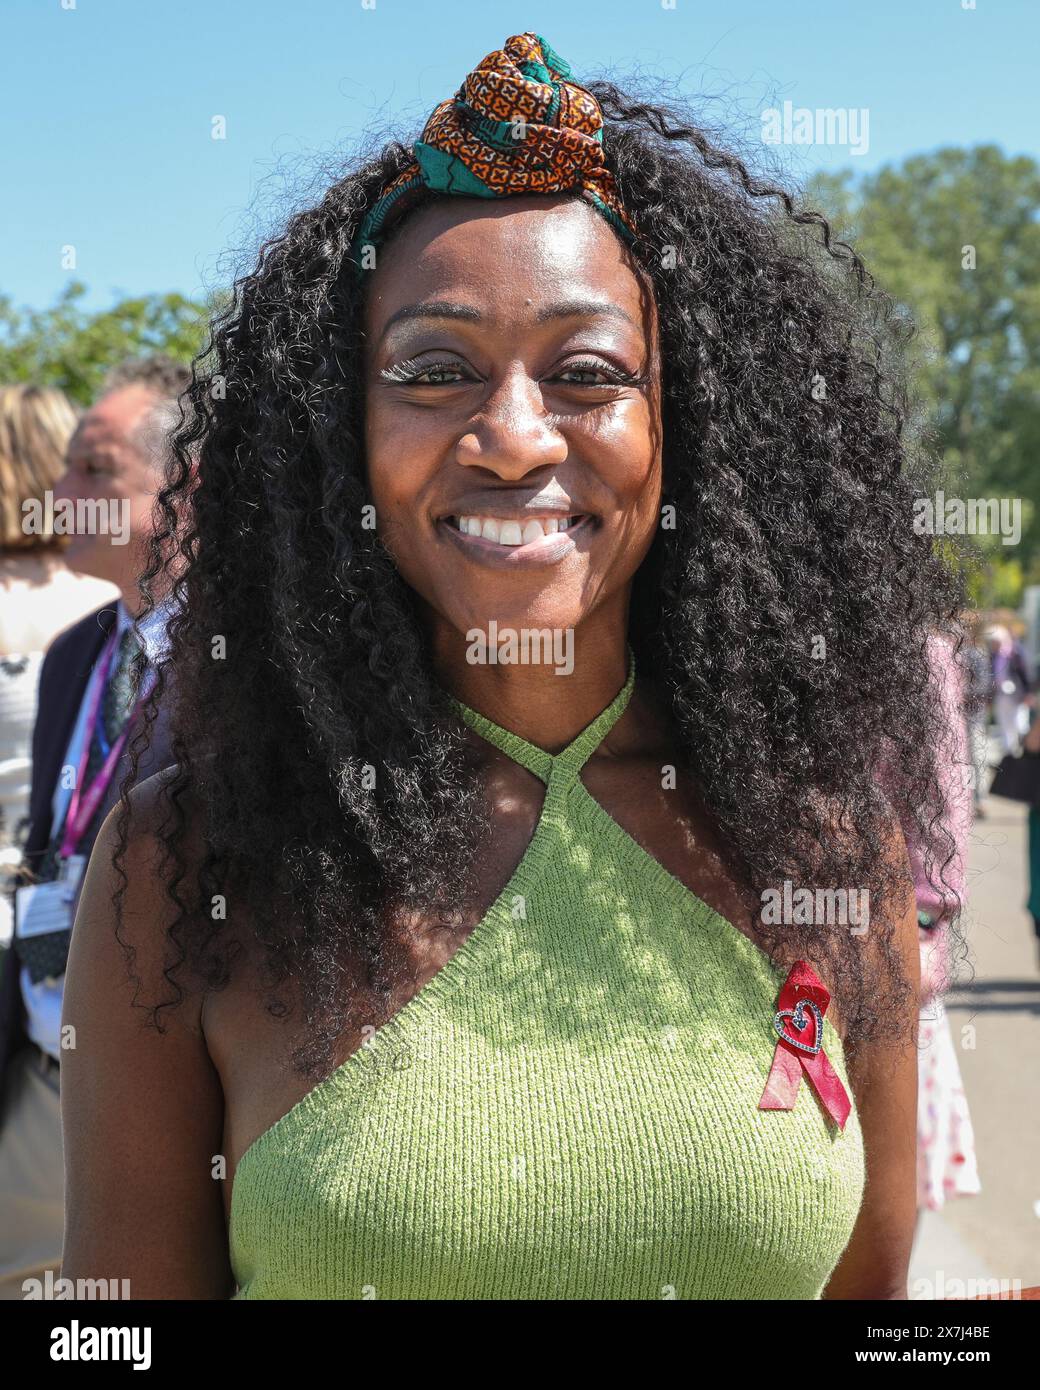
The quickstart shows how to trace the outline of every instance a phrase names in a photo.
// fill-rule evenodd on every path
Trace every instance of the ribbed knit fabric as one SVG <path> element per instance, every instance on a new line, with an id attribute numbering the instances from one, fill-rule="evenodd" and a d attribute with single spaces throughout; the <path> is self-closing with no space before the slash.
<path id="1" fill-rule="evenodd" d="M 579 770 L 623 712 L 633 688 L 634 665 L 619 696 L 566 749 L 554 757 L 459 704 L 467 724 L 546 783 L 544 806 L 530 845 L 496 902 L 447 964 L 371 1039 L 254 1142 L 239 1162 L 233 1188 L 229 1247 L 240 1298 L 477 1300 L 818 1299 L 853 1230 L 865 1182 L 862 1138 L 855 1107 L 842 1133 L 830 1122 L 804 1081 L 792 1112 L 757 1110 L 777 1040 L 770 1025 L 783 975 L 750 940 L 693 894 L 621 829 L 584 788 Z M 827 1053 L 851 1095 L 840 1039 L 826 1028 Z"/>

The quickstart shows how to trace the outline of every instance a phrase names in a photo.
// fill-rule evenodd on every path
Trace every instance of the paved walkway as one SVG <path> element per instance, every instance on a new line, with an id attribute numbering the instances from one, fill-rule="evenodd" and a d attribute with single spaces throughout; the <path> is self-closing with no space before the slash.
<path id="1" fill-rule="evenodd" d="M 1040 1284 L 1040 966 L 1032 923 L 1024 908 L 1027 886 L 1025 806 L 989 797 L 986 818 L 976 822 L 969 852 L 969 896 L 967 938 L 972 960 L 958 972 L 962 982 L 947 997 L 947 1009 L 974 1126 L 982 1193 L 951 1200 L 940 1213 L 924 1214 L 911 1261 L 910 1288 L 912 1297 L 956 1297 L 959 1291 L 949 1287 L 949 1280 L 1020 1280 L 1023 1288 Z"/>

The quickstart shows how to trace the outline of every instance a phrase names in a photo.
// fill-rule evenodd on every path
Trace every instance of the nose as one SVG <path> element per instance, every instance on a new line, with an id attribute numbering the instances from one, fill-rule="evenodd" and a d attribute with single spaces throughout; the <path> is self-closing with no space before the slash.
<path id="1" fill-rule="evenodd" d="M 553 425 L 544 408 L 538 384 L 518 363 L 486 401 L 456 445 L 455 460 L 466 467 L 480 466 L 505 479 L 518 479 L 541 467 L 560 464 L 566 459 L 568 446 L 565 439 Z"/>

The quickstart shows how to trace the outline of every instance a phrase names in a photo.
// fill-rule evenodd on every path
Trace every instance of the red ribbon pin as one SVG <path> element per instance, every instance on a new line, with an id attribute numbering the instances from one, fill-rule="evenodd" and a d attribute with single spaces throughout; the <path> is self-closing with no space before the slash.
<path id="1" fill-rule="evenodd" d="M 803 1071 L 829 1116 L 843 1130 L 852 1107 L 846 1090 L 823 1050 L 823 1022 L 831 994 L 807 961 L 801 960 L 795 963 L 779 993 L 773 1023 L 778 1039 L 771 1068 L 758 1108 L 764 1110 L 790 1110 L 794 1108 L 801 1076 Z"/>

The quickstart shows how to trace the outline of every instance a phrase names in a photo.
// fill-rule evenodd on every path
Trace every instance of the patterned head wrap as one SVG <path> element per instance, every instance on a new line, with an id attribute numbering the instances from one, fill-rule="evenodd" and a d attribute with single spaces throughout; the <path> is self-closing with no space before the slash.
<path id="1" fill-rule="evenodd" d="M 454 97 L 438 104 L 413 148 L 415 159 L 386 189 L 364 218 L 355 241 L 355 249 L 378 242 L 392 222 L 427 188 L 453 195 L 491 198 L 522 194 L 554 194 L 578 189 L 627 242 L 633 240 L 636 228 L 622 205 L 611 172 L 604 166 L 601 107 L 593 95 L 571 79 L 571 69 L 544 39 L 532 32 L 510 37 L 503 48 L 486 56 L 464 81 Z"/>

